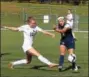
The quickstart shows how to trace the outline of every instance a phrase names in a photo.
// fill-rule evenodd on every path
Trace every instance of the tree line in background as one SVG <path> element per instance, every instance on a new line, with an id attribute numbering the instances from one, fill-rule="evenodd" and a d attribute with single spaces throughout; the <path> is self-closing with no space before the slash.
<path id="1" fill-rule="evenodd" d="M 3 1 L 12 1 L 25 2 L 33 2 L 33 1 L 41 3 L 49 3 L 56 2 L 60 4 L 69 3 L 71 3 L 75 5 L 79 5 L 80 3 L 85 4 L 89 1 L 87 0 L 0 0 Z"/>

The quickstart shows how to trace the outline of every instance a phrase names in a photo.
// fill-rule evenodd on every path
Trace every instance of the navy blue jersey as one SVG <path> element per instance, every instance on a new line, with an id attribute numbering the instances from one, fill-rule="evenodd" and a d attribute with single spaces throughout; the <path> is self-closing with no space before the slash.
<path id="1" fill-rule="evenodd" d="M 75 43 L 72 33 L 72 29 L 70 27 L 70 29 L 65 32 L 66 33 L 61 33 L 61 38 L 60 45 L 65 45 L 67 48 L 68 49 L 72 48 L 75 49 Z M 58 27 L 59 29 L 63 29 L 66 25 L 70 25 L 68 24 L 64 24 L 62 27 L 59 23 Z"/>
<path id="2" fill-rule="evenodd" d="M 72 33 L 72 29 L 67 30 L 65 33 L 61 33 L 61 40 L 66 39 L 70 38 L 69 39 L 71 38 L 72 40 L 73 36 Z M 59 27 L 57 28 L 62 29 L 64 28 L 66 24 L 65 23 L 62 27 L 59 23 L 58 26 Z M 69 25 L 69 24 L 68 23 L 68 25 Z"/>

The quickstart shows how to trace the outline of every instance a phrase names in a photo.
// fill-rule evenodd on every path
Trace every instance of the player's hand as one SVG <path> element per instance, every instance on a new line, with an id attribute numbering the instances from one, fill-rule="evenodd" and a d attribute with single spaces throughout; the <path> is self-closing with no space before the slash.
<path id="1" fill-rule="evenodd" d="M 56 28 L 55 31 L 59 31 L 60 30 Z"/>
<path id="2" fill-rule="evenodd" d="M 2 26 L 2 28 L 6 29 L 7 27 L 6 26 Z"/>
<path id="3" fill-rule="evenodd" d="M 52 38 L 55 38 L 55 34 L 52 34 Z"/>
<path id="4" fill-rule="evenodd" d="M 53 30 L 56 30 L 56 27 L 53 27 Z"/>
<path id="5" fill-rule="evenodd" d="M 56 25 L 54 25 L 53 28 L 53 30 L 56 30 Z"/>

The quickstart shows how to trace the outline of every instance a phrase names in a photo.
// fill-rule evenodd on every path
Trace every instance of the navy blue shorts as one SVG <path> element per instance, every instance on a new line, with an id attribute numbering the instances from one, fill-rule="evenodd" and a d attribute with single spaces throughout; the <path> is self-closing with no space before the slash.
<path id="1" fill-rule="evenodd" d="M 75 43 L 74 39 L 63 39 L 62 41 L 61 39 L 60 45 L 62 45 L 66 46 L 67 49 L 72 49 L 70 48 L 75 49 Z"/>

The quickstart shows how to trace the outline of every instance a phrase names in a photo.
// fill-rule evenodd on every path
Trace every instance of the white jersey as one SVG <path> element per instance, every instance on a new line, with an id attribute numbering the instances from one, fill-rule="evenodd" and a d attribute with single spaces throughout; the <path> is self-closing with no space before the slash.
<path id="1" fill-rule="evenodd" d="M 66 16 L 67 22 L 67 23 L 71 25 L 72 28 L 73 26 L 73 14 L 69 14 Z"/>
<path id="2" fill-rule="evenodd" d="M 29 49 L 32 48 L 33 41 L 34 37 L 38 31 L 42 31 L 42 29 L 37 26 L 34 28 L 32 28 L 28 25 L 24 25 L 20 27 L 18 27 L 18 30 L 23 32 L 24 38 L 23 46 L 22 47 L 25 52 Z"/>

